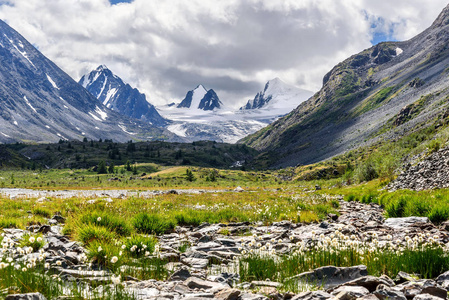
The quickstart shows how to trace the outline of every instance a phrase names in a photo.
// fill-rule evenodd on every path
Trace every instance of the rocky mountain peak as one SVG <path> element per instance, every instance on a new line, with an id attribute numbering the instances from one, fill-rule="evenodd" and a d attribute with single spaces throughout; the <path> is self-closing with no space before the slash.
<path id="1" fill-rule="evenodd" d="M 188 91 L 185 97 L 177 107 L 178 108 L 187 108 L 205 110 L 212 110 L 221 108 L 222 103 L 213 89 L 207 90 L 204 86 L 200 84 L 194 90 Z"/>
<path id="2" fill-rule="evenodd" d="M 100 65 L 99 67 L 88 74 L 84 75 L 80 80 L 79 83 L 83 86 L 104 105 L 113 110 L 118 112 L 123 115 L 144 121 L 157 126 L 165 126 L 167 122 L 157 111 L 155 107 L 147 101 L 146 96 L 128 84 L 124 83 L 121 78 L 113 74 L 113 72 L 104 65 Z"/>
<path id="3" fill-rule="evenodd" d="M 447 5 L 440 14 L 437 19 L 436 19 L 432 25 L 433 28 L 446 26 L 447 25 L 449 24 L 449 5 Z"/>

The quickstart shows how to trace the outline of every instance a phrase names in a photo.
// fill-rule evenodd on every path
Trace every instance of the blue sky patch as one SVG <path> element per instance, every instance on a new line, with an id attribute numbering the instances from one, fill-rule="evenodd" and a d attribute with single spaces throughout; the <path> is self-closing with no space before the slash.
<path id="1" fill-rule="evenodd" d="M 114 5 L 120 3 L 130 3 L 134 0 L 109 0 L 112 5 Z"/>

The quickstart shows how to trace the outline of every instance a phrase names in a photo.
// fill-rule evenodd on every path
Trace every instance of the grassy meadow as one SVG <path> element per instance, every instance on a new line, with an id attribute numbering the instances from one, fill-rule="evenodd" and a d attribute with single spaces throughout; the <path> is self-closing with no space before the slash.
<path id="1" fill-rule="evenodd" d="M 387 192 L 384 188 L 392 179 L 406 153 L 419 153 L 423 156 L 430 154 L 446 142 L 446 134 L 441 131 L 438 140 L 419 144 L 428 132 L 424 130 L 421 134 L 416 134 L 389 146 L 385 145 L 363 153 L 354 151 L 322 163 L 279 170 L 258 170 L 239 165 L 229 167 L 236 157 L 219 159 L 220 151 L 235 152 L 241 157 L 257 155 L 244 147 L 203 143 L 194 144 L 198 152 L 162 143 L 127 145 L 116 145 L 110 142 L 76 142 L 34 146 L 40 154 L 36 164 L 4 165 L 0 170 L 0 188 L 59 191 L 72 190 L 117 190 L 133 190 L 134 196 L 114 198 L 108 196 L 90 197 L 79 196 L 63 199 L 56 196 L 42 197 L 27 197 L 26 192 L 12 198 L 0 193 L 0 230 L 7 228 L 25 229 L 29 226 L 46 224 L 51 216 L 58 215 L 66 219 L 62 233 L 88 250 L 82 262 L 94 269 L 107 270 L 112 284 L 101 288 L 74 284 L 70 287 L 58 276 L 58 262 L 45 263 L 45 237 L 38 234 L 25 235 L 19 242 L 12 242 L 0 236 L 3 254 L 0 258 L 0 294 L 41 291 L 49 300 L 61 296 L 68 288 L 75 299 L 137 299 L 134 295 L 125 292 L 120 282 L 125 278 L 166 280 L 172 272 L 166 259 L 161 258 L 158 236 L 174 232 L 177 226 L 195 227 L 205 223 L 222 223 L 219 235 L 230 235 L 230 222 L 245 222 L 260 225 L 286 220 L 298 223 L 318 223 L 327 219 L 328 214 L 338 214 L 340 200 L 381 204 L 385 209 L 385 217 L 427 216 L 436 225 L 449 219 L 449 190 Z M 267 279 L 280 282 L 284 291 L 298 292 L 309 287 L 295 279 L 295 275 L 318 267 L 331 265 L 340 266 L 367 265 L 369 274 L 377 276 L 384 274 L 393 277 L 400 271 L 419 274 L 426 278 L 433 278 L 449 267 L 447 249 L 436 242 L 422 242 L 431 238 L 415 239 L 405 245 L 393 242 L 379 244 L 374 237 L 352 237 L 337 234 L 334 238 L 317 237 L 313 243 L 303 244 L 292 237 L 282 242 L 289 243 L 289 252 L 281 255 L 274 252 L 275 242 L 262 241 L 261 237 L 254 236 L 254 241 L 241 246 L 241 257 L 231 266 L 238 272 L 241 282 Z M 33 260 L 11 261 L 11 251 L 18 253 L 30 251 L 41 253 Z M 191 246 L 181 240 L 176 251 L 185 252 Z M 20 145 L 11 145 L 12 149 L 29 153 L 29 149 Z M 49 158 L 42 153 L 56 152 L 59 159 Z M 114 158 L 100 159 L 105 151 Z M 250 237 L 252 232 L 238 232 L 243 237 Z M 57 167 L 45 167 L 46 159 Z M 148 191 L 160 191 L 153 194 L 143 194 Z M 236 187 L 241 187 L 242 192 L 237 192 Z"/>

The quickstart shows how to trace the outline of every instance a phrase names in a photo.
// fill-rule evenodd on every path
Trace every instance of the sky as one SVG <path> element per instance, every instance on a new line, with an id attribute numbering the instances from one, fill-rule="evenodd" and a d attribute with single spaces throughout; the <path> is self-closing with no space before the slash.
<path id="1" fill-rule="evenodd" d="M 4 20 L 77 81 L 85 74 L 101 65 L 105 65 L 126 82 L 144 92 L 151 103 L 158 105 L 181 101 L 187 92 L 200 84 L 215 90 L 222 101 L 229 106 L 240 106 L 262 89 L 268 80 L 278 77 L 287 83 L 315 92 L 321 88 L 323 76 L 335 65 L 348 57 L 382 41 L 406 40 L 416 35 L 431 25 L 449 1 L 437 0 L 273 0 L 130 0 L 126 1 L 108 0 L 0 0 L 0 19 Z"/>

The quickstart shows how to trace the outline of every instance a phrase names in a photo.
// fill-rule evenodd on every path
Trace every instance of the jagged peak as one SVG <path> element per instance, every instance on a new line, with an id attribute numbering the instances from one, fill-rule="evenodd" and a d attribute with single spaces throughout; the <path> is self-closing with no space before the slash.
<path id="1" fill-rule="evenodd" d="M 432 25 L 433 28 L 437 27 L 441 27 L 445 26 L 449 24 L 449 5 L 447 5 L 442 11 Z"/>
<path id="2" fill-rule="evenodd" d="M 101 65 L 98 67 L 97 67 L 96 71 L 100 71 L 98 72 L 109 70 L 107 66 L 103 64 Z"/>
<path id="3" fill-rule="evenodd" d="M 202 89 L 206 92 L 209 90 L 205 88 L 204 85 L 200 84 L 199 85 L 198 84 L 194 90 L 196 90 L 200 89 L 201 90 Z"/>

